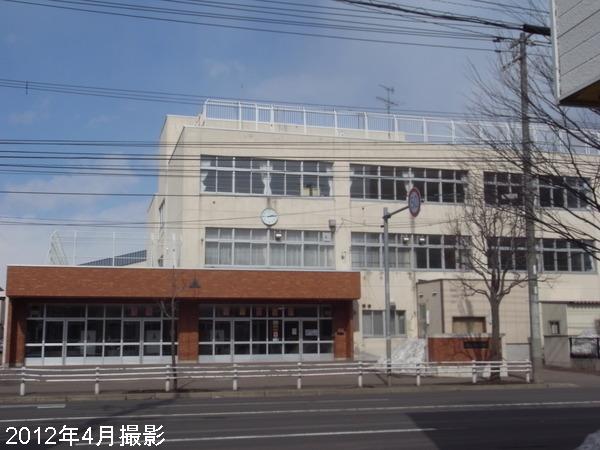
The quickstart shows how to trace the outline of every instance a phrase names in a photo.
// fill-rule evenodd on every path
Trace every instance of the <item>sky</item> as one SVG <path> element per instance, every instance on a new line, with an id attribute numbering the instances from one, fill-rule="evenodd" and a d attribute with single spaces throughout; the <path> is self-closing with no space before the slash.
<path id="1" fill-rule="evenodd" d="M 375 97 L 385 94 L 380 84 L 394 87 L 399 109 L 465 113 L 472 84 L 469 78 L 469 66 L 486 67 L 497 57 L 491 52 L 390 44 L 290 35 L 147 20 L 36 6 L 0 0 L 0 79 L 173 92 L 221 98 L 260 99 L 285 102 L 382 107 Z M 0 140 L 90 140 L 157 141 L 166 114 L 197 115 L 202 105 L 149 102 L 0 87 Z M 77 227 L 29 225 L 47 219 L 51 224 L 58 220 L 145 220 L 149 198 L 43 196 L 0 193 L 0 286 L 5 286 L 6 264 L 46 264 L 50 236 L 57 228 L 72 234 Z M 157 179 L 150 177 L 77 176 L 57 174 L 8 173 L 10 168 L 0 166 L 0 191 L 65 191 L 154 193 Z M 411 4 L 443 10 L 506 18 L 497 8 L 466 7 L 471 2 L 449 2 L 430 0 Z M 2 144 L 0 151 L 107 151 L 103 148 Z M 266 5 L 288 8 L 292 3 L 257 0 L 237 0 L 237 5 Z M 52 161 L 22 160 L 0 158 L 0 164 L 48 164 Z M 494 45 L 436 39 L 435 43 L 493 48 Z M 307 6 L 343 6 L 332 0 L 317 0 L 294 5 Z M 396 40 L 432 44 L 432 39 L 412 36 L 391 36 Z M 328 32 L 301 27 L 292 28 L 279 24 L 278 29 L 302 32 Z M 193 2 L 166 2 L 167 7 L 194 8 Z M 162 1 L 128 1 L 133 5 L 165 5 Z M 157 151 L 152 149 L 111 148 L 113 152 Z M 370 34 L 347 31 L 344 36 L 371 38 Z M 273 25 L 226 22 L 235 25 L 277 28 Z M 45 0 L 38 3 L 66 5 L 52 0 Z M 81 164 L 66 157 L 61 163 Z M 203 18 L 204 23 L 218 23 L 213 19 Z M 7 222 L 28 222 L 15 225 Z"/>

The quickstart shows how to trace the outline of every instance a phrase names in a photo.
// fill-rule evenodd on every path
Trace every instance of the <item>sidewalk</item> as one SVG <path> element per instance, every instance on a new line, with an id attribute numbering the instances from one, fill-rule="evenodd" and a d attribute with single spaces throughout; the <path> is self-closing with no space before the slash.
<path id="1" fill-rule="evenodd" d="M 600 375 L 556 369 L 544 369 L 541 383 L 526 383 L 522 378 L 510 377 L 497 384 L 482 380 L 473 385 L 470 378 L 421 377 L 421 386 L 416 386 L 416 377 L 407 375 L 393 375 L 391 388 L 387 386 L 385 377 L 372 374 L 364 375 L 362 388 L 358 388 L 357 377 L 353 375 L 321 376 L 306 376 L 302 378 L 302 390 L 296 389 L 297 378 L 293 376 L 262 378 L 238 378 L 238 391 L 232 390 L 232 379 L 224 379 L 180 380 L 178 392 L 165 392 L 165 382 L 161 380 L 125 381 L 105 381 L 100 384 L 100 395 L 94 395 L 94 382 L 26 382 L 26 396 L 19 396 L 19 382 L 5 382 L 0 384 L 0 403 L 25 403 L 109 399 L 120 400 L 133 399 L 140 400 L 145 399 L 226 397 L 256 397 L 290 395 L 322 395 L 340 392 L 347 393 L 402 392 L 503 389 L 528 389 L 594 387 L 600 387 Z"/>

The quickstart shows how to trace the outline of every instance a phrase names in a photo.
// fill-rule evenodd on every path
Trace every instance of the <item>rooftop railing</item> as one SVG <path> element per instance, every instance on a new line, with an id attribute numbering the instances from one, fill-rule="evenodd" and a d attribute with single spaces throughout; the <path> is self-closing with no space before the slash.
<path id="1" fill-rule="evenodd" d="M 379 113 L 375 112 L 308 108 L 300 106 L 267 104 L 227 100 L 209 99 L 204 102 L 202 111 L 198 122 L 198 126 L 231 128 L 240 130 L 356 138 L 402 142 L 448 144 L 479 144 L 496 136 L 503 141 L 510 140 L 517 143 L 520 138 L 520 127 L 519 123 L 466 120 Z M 549 151 L 564 150 L 565 135 L 558 139 L 555 133 L 546 126 L 533 123 L 531 127 L 531 135 L 534 142 L 539 148 Z M 588 154 L 598 154 L 598 149 L 591 147 L 584 141 L 570 143 L 577 153 Z M 600 142 L 600 132 L 594 132 Z"/>

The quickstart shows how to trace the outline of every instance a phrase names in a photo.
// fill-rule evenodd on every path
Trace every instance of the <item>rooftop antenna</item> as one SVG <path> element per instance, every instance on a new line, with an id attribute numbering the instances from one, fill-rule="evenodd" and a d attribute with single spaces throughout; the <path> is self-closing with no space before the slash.
<path id="1" fill-rule="evenodd" d="M 392 115 L 391 114 L 391 110 L 392 106 L 398 106 L 399 104 L 391 99 L 392 95 L 394 94 L 395 90 L 393 86 L 387 86 L 379 83 L 379 87 L 383 88 L 386 92 L 386 97 L 376 96 L 376 99 L 384 103 L 388 116 Z M 388 138 L 392 139 L 391 138 L 391 126 L 388 121 Z"/>

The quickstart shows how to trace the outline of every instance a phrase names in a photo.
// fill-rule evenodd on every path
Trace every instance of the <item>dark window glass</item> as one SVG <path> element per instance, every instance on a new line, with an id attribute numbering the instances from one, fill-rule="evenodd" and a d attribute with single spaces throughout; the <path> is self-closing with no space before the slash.
<path id="1" fill-rule="evenodd" d="M 378 199 L 379 197 L 379 188 L 378 179 L 376 178 L 366 178 L 365 181 L 365 197 L 369 199 Z"/>
<path id="2" fill-rule="evenodd" d="M 439 192 L 440 187 L 438 182 L 427 182 L 427 201 L 432 202 L 439 202 L 440 200 L 440 190 Z"/>
<path id="3" fill-rule="evenodd" d="M 320 177 L 319 178 L 319 184 L 320 196 L 323 197 L 329 197 L 331 194 L 330 183 L 331 177 L 322 176 Z"/>
<path id="4" fill-rule="evenodd" d="M 217 192 L 232 192 L 233 190 L 232 183 L 233 185 L 233 173 L 228 171 L 220 171 L 218 175 L 217 182 Z"/>
<path id="5" fill-rule="evenodd" d="M 394 181 L 391 179 L 382 179 L 381 182 L 381 199 L 388 200 L 393 200 L 395 199 L 394 190 Z"/>
<path id="6" fill-rule="evenodd" d="M 121 320 L 107 320 L 105 327 L 106 338 L 106 342 L 121 342 Z"/>
<path id="7" fill-rule="evenodd" d="M 442 183 L 442 196 L 441 201 L 444 202 L 450 203 L 455 202 L 454 189 L 454 184 L 448 183 Z"/>
<path id="8" fill-rule="evenodd" d="M 203 191 L 208 192 L 216 192 L 216 170 L 202 170 L 202 175 Z"/>
<path id="9" fill-rule="evenodd" d="M 407 196 L 406 184 L 405 181 L 399 180 L 397 181 L 396 182 L 396 199 L 399 200 L 406 200 Z"/>
<path id="10" fill-rule="evenodd" d="M 252 193 L 255 194 L 264 194 L 264 190 L 265 184 L 263 180 L 263 176 L 265 176 L 261 173 L 252 173 Z"/>
<path id="11" fill-rule="evenodd" d="M 416 262 L 417 268 L 421 268 L 426 269 L 427 267 L 427 249 L 425 248 L 417 248 L 415 249 L 416 257 Z"/>
<path id="12" fill-rule="evenodd" d="M 548 271 L 552 271 L 556 270 L 555 266 L 554 255 L 555 253 L 551 251 L 543 251 L 544 270 Z"/>
<path id="13" fill-rule="evenodd" d="M 123 324 L 123 342 L 140 342 L 140 322 L 136 321 L 125 321 Z"/>
<path id="14" fill-rule="evenodd" d="M 425 190 L 425 182 L 421 181 L 414 181 L 413 183 L 413 187 L 418 189 L 420 193 L 422 198 L 427 198 Z"/>
<path id="15" fill-rule="evenodd" d="M 309 196 L 318 196 L 318 177 L 315 175 L 303 175 L 303 188 L 302 195 Z M 299 175 L 298 178 L 299 181 Z"/>
<path id="16" fill-rule="evenodd" d="M 430 249 L 429 252 L 429 268 L 435 269 L 439 269 L 443 267 L 442 266 L 441 249 Z"/>
<path id="17" fill-rule="evenodd" d="M 104 342 L 104 337 L 103 328 L 104 322 L 101 320 L 87 320 L 87 327 L 86 338 L 87 342 Z"/>
<path id="18" fill-rule="evenodd" d="M 70 320 L 67 324 L 67 343 L 83 343 L 85 339 L 85 321 L 79 321 L 75 322 Z"/>
<path id="19" fill-rule="evenodd" d="M 250 172 L 237 171 L 235 174 L 235 192 L 240 193 L 251 193 L 251 187 L 250 182 L 251 176 Z"/>
<path id="20" fill-rule="evenodd" d="M 63 343 L 63 321 L 45 321 L 45 343 Z"/>
<path id="21" fill-rule="evenodd" d="M 42 347 L 40 346 L 36 346 L 30 347 L 32 346 L 27 346 L 26 349 L 26 358 L 37 358 L 41 357 L 41 353 Z"/>
<path id="22" fill-rule="evenodd" d="M 569 267 L 568 260 L 568 253 L 566 252 L 556 252 L 557 266 L 557 270 L 560 271 L 568 271 Z"/>
<path id="23" fill-rule="evenodd" d="M 497 205 L 496 187 L 497 186 L 493 185 L 488 184 L 484 186 L 484 193 L 485 203 L 491 205 Z"/>
<path id="24" fill-rule="evenodd" d="M 251 158 L 245 157 L 236 157 L 235 160 L 235 165 L 237 168 L 241 168 L 250 169 L 251 165 Z"/>
<path id="25" fill-rule="evenodd" d="M 445 268 L 451 270 L 457 269 L 456 268 L 456 253 L 455 249 L 448 248 L 444 248 L 444 260 Z"/>
<path id="26" fill-rule="evenodd" d="M 275 173 L 271 175 L 270 184 L 271 190 L 272 195 L 285 195 L 285 191 L 284 174 Z"/>
<path id="27" fill-rule="evenodd" d="M 43 321 L 39 320 L 28 320 L 27 322 L 26 343 L 42 343 L 43 331 Z"/>
<path id="28" fill-rule="evenodd" d="M 363 180 L 362 178 L 352 177 L 351 180 L 350 194 L 352 198 L 363 198 L 364 194 L 363 193 Z"/>

